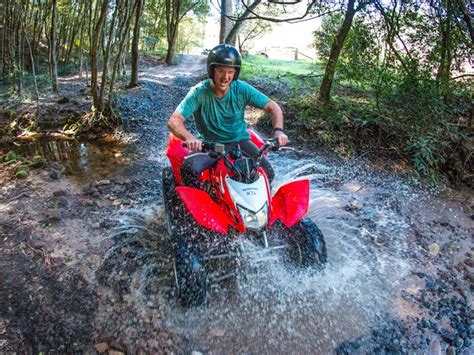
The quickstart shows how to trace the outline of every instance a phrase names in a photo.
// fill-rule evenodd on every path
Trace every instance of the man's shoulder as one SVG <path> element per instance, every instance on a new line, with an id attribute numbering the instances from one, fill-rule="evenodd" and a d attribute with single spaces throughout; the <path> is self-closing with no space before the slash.
<path id="1" fill-rule="evenodd" d="M 251 85 L 245 81 L 238 79 L 234 81 L 233 80 L 233 85 L 234 85 L 238 88 L 246 88 L 251 87 Z"/>
<path id="2" fill-rule="evenodd" d="M 240 80 L 236 80 L 231 84 L 233 84 L 236 91 L 244 93 L 244 92 L 248 92 L 252 90 L 256 90 L 252 85 L 245 81 Z"/>
<path id="3" fill-rule="evenodd" d="M 207 79 L 200 82 L 193 86 L 191 90 L 196 93 L 200 93 L 205 92 L 210 90 L 210 86 L 209 79 Z"/>

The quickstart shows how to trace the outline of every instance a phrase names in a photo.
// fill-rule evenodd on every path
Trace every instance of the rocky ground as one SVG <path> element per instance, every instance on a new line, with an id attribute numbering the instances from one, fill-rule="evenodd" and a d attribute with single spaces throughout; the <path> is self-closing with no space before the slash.
<path id="1" fill-rule="evenodd" d="M 205 308 L 196 314 L 183 312 L 175 301 L 162 214 L 160 174 L 166 159 L 162 153 L 167 137 L 166 120 L 187 91 L 203 74 L 203 57 L 188 56 L 177 67 L 149 66 L 140 73 L 140 87 L 126 91 L 117 101 L 116 108 L 124 127 L 104 136 L 98 131 L 93 142 L 60 141 L 36 142 L 4 147 L 4 152 L 13 148 L 19 155 L 15 164 L 4 164 L 0 173 L 0 352 L 119 353 L 159 352 L 184 353 L 195 351 L 225 353 L 228 340 L 225 328 L 206 325 L 207 329 L 191 329 L 200 325 L 197 321 L 184 331 L 169 325 L 168 315 L 180 314 L 183 319 L 204 316 L 212 311 Z M 474 199 L 471 192 L 460 193 L 449 190 L 423 195 L 434 197 L 414 202 L 396 198 L 398 192 L 393 188 L 380 197 L 407 222 L 409 248 L 402 252 L 414 267 L 403 279 L 396 299 L 398 316 L 372 323 L 368 332 L 350 339 L 332 338 L 334 352 L 341 353 L 472 353 L 472 302 L 474 259 L 472 240 Z M 342 204 L 341 210 L 369 230 L 367 237 L 374 246 L 375 253 L 386 244 L 391 235 L 371 233 L 367 212 L 371 206 L 362 198 Z M 271 348 L 271 342 L 257 347 L 244 343 L 230 349 L 285 350 L 284 339 L 291 345 L 294 329 L 287 329 L 278 348 Z M 330 175 L 334 178 L 326 184 L 328 189 L 343 191 L 352 177 Z M 27 177 L 15 177 L 21 165 L 29 165 Z M 383 174 L 376 182 L 365 182 L 373 189 L 384 182 Z M 303 352 L 311 348 L 311 342 L 297 349 Z M 353 190 L 359 194 L 367 189 Z M 38 154 L 46 159 L 35 158 Z"/>

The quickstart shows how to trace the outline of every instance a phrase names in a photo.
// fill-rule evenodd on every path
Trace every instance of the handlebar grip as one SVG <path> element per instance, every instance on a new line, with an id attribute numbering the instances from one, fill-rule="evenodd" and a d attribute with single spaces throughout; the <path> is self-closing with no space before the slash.
<path id="1" fill-rule="evenodd" d="M 215 144 L 214 142 L 206 141 L 202 141 L 202 150 L 205 151 L 213 150 L 215 146 Z M 188 146 L 187 144 L 183 142 L 181 147 L 188 148 Z"/>

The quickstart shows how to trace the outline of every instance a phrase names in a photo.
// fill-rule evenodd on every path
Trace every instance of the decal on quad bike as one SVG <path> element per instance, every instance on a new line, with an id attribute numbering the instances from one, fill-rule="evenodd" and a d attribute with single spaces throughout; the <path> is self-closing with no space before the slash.
<path id="1" fill-rule="evenodd" d="M 255 212 L 259 211 L 268 200 L 267 193 L 265 178 L 261 176 L 254 182 L 250 184 L 246 183 L 243 183 L 233 180 L 228 176 L 226 176 L 226 182 L 233 200 L 235 204 Z"/>

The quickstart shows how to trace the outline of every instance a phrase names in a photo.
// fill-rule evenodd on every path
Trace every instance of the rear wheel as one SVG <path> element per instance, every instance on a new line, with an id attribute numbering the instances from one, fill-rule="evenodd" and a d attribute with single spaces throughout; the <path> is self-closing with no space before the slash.
<path id="1" fill-rule="evenodd" d="M 175 191 L 176 185 L 173 173 L 171 167 L 165 167 L 162 171 L 162 191 L 164 203 L 165 220 L 166 222 L 168 232 L 171 236 L 176 222 L 174 221 L 175 215 L 174 211 L 175 211 L 177 207 L 178 199 Z"/>
<path id="2" fill-rule="evenodd" d="M 306 267 L 316 266 L 322 268 L 327 260 L 327 252 L 326 245 L 323 234 L 314 222 L 309 219 L 305 218 L 287 230 L 288 240 L 290 247 L 290 251 L 289 255 L 292 261 L 299 266 Z"/>

